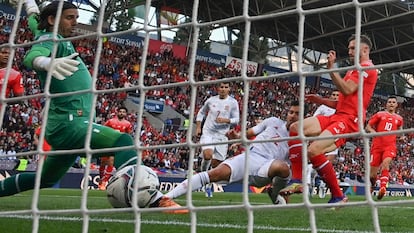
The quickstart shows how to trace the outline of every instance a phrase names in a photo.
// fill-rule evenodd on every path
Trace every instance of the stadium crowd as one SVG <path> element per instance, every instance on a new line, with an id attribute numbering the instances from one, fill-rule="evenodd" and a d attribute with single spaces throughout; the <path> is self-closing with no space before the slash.
<path id="1" fill-rule="evenodd" d="M 142 56 L 142 49 L 113 43 L 106 41 L 104 45 L 99 65 L 96 69 L 98 73 L 96 87 L 100 90 L 113 90 L 100 94 L 97 99 L 96 114 L 96 123 L 103 123 L 115 114 L 118 106 L 122 105 L 127 97 L 128 93 L 120 88 L 138 86 L 140 68 L 145 70 L 144 85 L 155 86 L 172 83 L 179 83 L 188 81 L 188 60 L 176 58 L 171 50 L 148 54 L 147 58 L 146 67 L 140 67 Z M 41 123 L 41 112 L 46 98 L 40 97 L 34 97 L 17 104 L 10 104 L 5 108 L 2 127 L 0 133 L 0 153 L 2 160 L 16 160 L 16 153 L 36 150 L 33 140 L 34 131 Z M 272 116 L 282 117 L 286 115 L 288 103 L 295 98 L 299 91 L 299 84 L 290 82 L 283 79 L 275 79 L 266 81 L 252 81 L 249 93 L 249 105 L 244 107 L 241 103 L 244 94 L 242 82 L 232 86 L 231 94 L 239 101 L 241 111 L 246 107 L 248 112 L 247 126 L 254 124 L 255 120 Z M 164 128 L 161 132 L 151 125 L 144 116 L 141 129 L 137 129 L 137 113 L 130 110 L 128 120 L 133 123 L 133 136 L 139 136 L 142 143 L 147 146 L 181 143 L 188 141 L 185 127 L 175 130 Z M 148 149 L 143 152 L 143 162 L 148 166 L 174 170 L 184 170 L 188 169 L 189 149 L 185 147 L 173 147 L 165 149 Z M 414 168 L 412 155 L 414 151 L 414 132 L 405 136 L 404 140 L 398 142 L 398 155 L 392 166 L 390 173 L 391 177 L 390 183 L 407 184 L 414 184 Z M 343 179 L 349 178 L 362 181 L 364 173 L 364 150 L 360 139 L 357 138 L 340 150 L 339 161 L 336 165 L 336 169 Z M 190 93 L 191 89 L 189 85 L 180 85 L 173 87 L 160 87 L 146 93 L 147 98 L 160 100 L 188 118 L 190 106 Z M 35 76 L 35 72 L 26 68 L 22 63 L 27 47 L 20 47 L 15 50 L 14 68 L 22 73 L 25 87 L 25 95 L 34 95 L 42 92 L 39 81 Z M 239 73 L 204 62 L 196 62 L 194 77 L 199 81 L 213 80 L 218 78 L 239 76 Z M 84 39 L 74 42 L 77 50 L 92 74 L 95 70 L 93 66 L 96 52 L 96 41 L 92 39 Z M 212 86 L 205 85 L 198 88 L 196 100 L 196 111 L 200 108 L 206 99 L 217 94 Z M 414 113 L 414 107 L 405 102 L 399 107 L 399 114 L 404 117 L 405 123 L 404 128 L 413 128 L 414 122 L 411 117 Z M 20 44 L 32 40 L 33 36 L 27 27 L 27 20 L 22 18 L 16 38 L 16 43 Z M 7 43 L 13 21 L 5 19 L 0 16 L 0 44 Z M 367 118 L 384 107 L 384 99 L 379 96 L 372 99 Z M 319 94 L 325 97 L 332 89 L 307 87 L 305 92 Z M 308 114 L 312 115 L 318 106 L 310 104 Z M 36 156 L 30 158 L 35 160 Z"/>

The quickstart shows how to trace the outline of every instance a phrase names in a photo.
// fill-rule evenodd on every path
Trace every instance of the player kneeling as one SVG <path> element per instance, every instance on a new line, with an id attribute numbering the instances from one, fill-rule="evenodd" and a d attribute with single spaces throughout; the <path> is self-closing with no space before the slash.
<path id="1" fill-rule="evenodd" d="M 131 207 L 134 200 L 134 195 L 136 191 L 137 198 L 136 199 L 138 207 L 143 208 L 162 207 L 177 208 L 182 207 L 170 198 L 164 196 L 159 190 L 159 180 L 157 174 L 149 167 L 142 165 L 139 168 L 135 165 L 129 165 L 118 171 L 109 181 L 107 187 L 107 194 L 108 200 L 113 207 L 118 208 L 124 208 Z M 164 212 L 181 214 L 188 213 L 188 210 L 182 209 L 178 209 L 176 210 L 168 210 Z"/>

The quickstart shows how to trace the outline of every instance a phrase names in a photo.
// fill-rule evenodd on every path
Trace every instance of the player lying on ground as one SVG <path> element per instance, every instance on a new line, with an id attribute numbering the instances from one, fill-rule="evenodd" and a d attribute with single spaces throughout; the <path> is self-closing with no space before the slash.
<path id="1" fill-rule="evenodd" d="M 288 146 L 287 141 L 278 141 L 276 142 L 261 142 L 253 143 L 249 149 L 249 170 L 245 172 L 245 161 L 247 153 L 243 153 L 234 157 L 227 159 L 221 163 L 214 169 L 196 174 L 192 177 L 191 182 L 193 191 L 198 189 L 207 184 L 213 182 L 225 182 L 232 183 L 242 181 L 245 173 L 248 172 L 249 176 L 249 184 L 258 187 L 263 187 L 271 183 L 272 187 L 268 189 L 270 198 L 275 205 L 285 201 L 278 194 L 281 189 L 285 187 L 290 178 L 290 168 L 288 158 Z M 257 125 L 247 130 L 247 138 L 251 138 L 255 136 L 255 140 L 283 139 L 288 137 L 288 129 L 291 123 L 298 120 L 299 110 L 299 104 L 296 100 L 290 107 L 288 112 L 286 121 L 273 117 L 267 118 Z M 187 192 L 189 179 L 187 179 L 180 184 L 171 191 L 166 194 L 167 197 L 172 198 L 179 197 Z M 240 138 L 240 134 L 234 130 L 230 130 L 226 135 L 231 139 Z"/>

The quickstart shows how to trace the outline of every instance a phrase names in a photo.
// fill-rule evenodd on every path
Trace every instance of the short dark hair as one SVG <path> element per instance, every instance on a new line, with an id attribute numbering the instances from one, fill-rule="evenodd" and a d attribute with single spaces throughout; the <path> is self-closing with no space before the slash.
<path id="1" fill-rule="evenodd" d="M 393 95 L 389 95 L 391 96 L 388 96 L 387 100 L 390 99 L 397 99 L 397 96 Z"/>
<path id="2" fill-rule="evenodd" d="M 295 106 L 300 106 L 300 104 L 298 100 L 294 100 L 290 102 L 290 107 Z M 308 105 L 305 103 L 304 104 L 304 113 L 305 117 L 307 113 L 308 113 L 309 109 Z"/>
<path id="3" fill-rule="evenodd" d="M 51 26 L 48 22 L 48 18 L 49 16 L 53 16 L 56 17 L 60 1 L 57 0 L 52 2 L 43 8 L 39 16 L 39 22 L 38 29 L 41 30 L 48 30 L 52 25 Z M 70 2 L 64 1 L 63 2 L 62 11 L 69 9 L 78 9 L 78 7 Z"/>
<path id="4" fill-rule="evenodd" d="M 365 44 L 368 45 L 369 49 L 372 49 L 373 45 L 371 40 L 368 35 L 363 34 L 361 35 L 360 36 L 360 42 Z M 349 42 L 356 39 L 356 35 L 354 34 L 353 34 L 349 37 L 348 42 Z"/>
<path id="5" fill-rule="evenodd" d="M 127 113 L 128 111 L 127 107 L 123 106 L 119 106 L 118 109 L 118 111 L 122 109 L 124 109 Z"/>

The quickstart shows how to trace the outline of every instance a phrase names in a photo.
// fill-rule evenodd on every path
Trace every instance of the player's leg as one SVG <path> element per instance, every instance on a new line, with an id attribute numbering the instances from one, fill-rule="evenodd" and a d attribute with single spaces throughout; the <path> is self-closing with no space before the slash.
<path id="1" fill-rule="evenodd" d="M 108 156 L 103 156 L 98 158 L 99 162 L 99 179 L 98 188 L 101 190 L 105 190 L 103 182 L 104 179 L 106 166 L 107 166 Z"/>
<path id="2" fill-rule="evenodd" d="M 342 122 L 336 115 L 330 117 L 322 116 L 312 117 L 304 119 L 304 134 L 308 136 L 319 135 L 323 137 L 333 137 L 329 139 L 319 140 L 312 142 L 308 148 L 308 157 L 314 168 L 330 189 L 332 194 L 332 196 L 328 203 L 347 202 L 347 197 L 343 193 L 336 179 L 336 173 L 333 166 L 326 157 L 325 153 L 335 150 L 336 148 L 345 143 L 345 139 L 342 138 L 334 140 L 332 132 L 338 133 L 337 130 L 340 129 L 340 133 L 347 133 L 351 131 L 343 121 Z M 292 124 L 292 130 L 297 130 L 298 125 L 296 123 Z"/>
<path id="3" fill-rule="evenodd" d="M 371 195 L 373 191 L 377 181 L 377 176 L 382 160 L 382 150 L 373 148 L 371 148 L 370 163 L 370 184 L 371 184 L 370 189 Z"/>
<path id="4" fill-rule="evenodd" d="M 286 161 L 278 160 L 273 160 L 269 165 L 269 167 L 267 164 L 263 166 L 259 169 L 258 175 L 260 176 L 264 174 L 268 174 L 267 175 L 267 177 L 271 179 L 272 185 L 269 189 L 268 187 L 268 192 L 269 196 L 274 204 L 279 204 L 280 200 L 278 200 L 279 193 L 280 193 L 283 188 L 287 185 L 291 177 L 291 170 L 289 165 Z M 289 200 L 284 197 L 285 198 L 285 202 L 286 204 Z M 265 171 L 267 170 L 267 173 Z"/>
<path id="5" fill-rule="evenodd" d="M 390 148 L 389 150 L 388 148 L 384 150 L 383 156 L 383 160 L 381 164 L 380 186 L 380 188 L 378 194 L 377 199 L 380 200 L 384 197 L 386 193 L 386 189 L 389 181 L 389 173 L 390 165 L 392 161 L 396 154 L 396 148 L 395 150 Z"/>
<path id="6" fill-rule="evenodd" d="M 291 163 L 291 167 L 292 175 L 290 180 L 287 186 L 280 190 L 280 195 L 282 195 L 287 201 L 290 195 L 294 193 L 302 193 L 303 191 L 302 178 L 302 170 L 303 172 L 302 163 L 302 155 L 300 154 L 289 154 L 289 159 Z M 298 134 L 294 133 L 289 135 L 294 136 Z"/>
<path id="7" fill-rule="evenodd" d="M 206 146 L 202 146 L 201 149 L 201 154 L 200 156 L 202 159 L 200 166 L 200 171 L 206 171 L 210 169 L 211 164 L 211 160 L 213 156 L 214 151 L 214 147 L 213 145 L 210 145 Z M 211 135 L 202 134 L 200 138 L 200 144 L 210 143 L 214 142 L 212 140 L 213 136 Z"/>
<path id="8" fill-rule="evenodd" d="M 206 171 L 198 173 L 192 176 L 191 180 L 186 179 L 165 195 L 170 198 L 176 198 L 186 193 L 188 189 L 188 183 L 191 182 L 192 192 L 199 189 L 207 184 L 220 181 L 231 182 L 232 175 L 232 171 L 234 167 L 238 167 L 236 175 L 238 177 L 233 177 L 233 179 L 237 179 L 239 180 L 243 178 L 243 173 L 240 171 L 244 171 L 244 159 L 244 155 L 242 154 L 229 161 L 225 161 L 215 168 L 210 170 L 207 173 Z"/>
<path id="9" fill-rule="evenodd" d="M 215 145 L 214 148 L 214 152 L 212 156 L 211 163 L 211 168 L 213 169 L 217 167 L 225 160 L 227 156 L 228 146 L 227 144 L 221 144 L 219 145 Z M 206 197 L 211 198 L 213 197 L 213 191 L 214 193 L 213 187 L 213 183 L 211 182 L 207 184 L 204 186 Z"/>
<path id="10" fill-rule="evenodd" d="M 106 190 L 106 186 L 109 180 L 112 177 L 113 173 L 117 170 L 114 167 L 114 156 L 109 156 L 107 162 L 104 172 L 103 181 L 102 179 L 103 188 L 104 186 Z"/>
<path id="11" fill-rule="evenodd" d="M 346 202 L 346 198 L 340 188 L 336 178 L 336 174 L 333 166 L 325 156 L 325 150 L 332 150 L 336 148 L 336 146 L 333 139 L 327 139 L 323 140 L 319 140 L 315 141 L 309 146 L 308 150 L 308 154 L 311 162 L 314 168 L 318 173 L 320 177 L 326 184 L 328 188 L 330 188 L 332 195 L 330 202 L 338 202 L 344 200 L 344 198 Z M 328 131 L 324 131 L 320 136 L 332 136 L 332 134 Z"/>
<path id="12" fill-rule="evenodd" d="M 44 163 L 41 175 L 41 181 L 40 188 L 46 188 L 51 187 L 57 183 L 66 173 L 73 164 L 76 159 L 77 155 L 48 155 L 48 156 Z M 0 196 L 7 196 L 33 189 L 35 184 L 36 172 L 28 172 L 26 173 L 22 173 L 12 176 L 0 181 Z"/>
<path id="13" fill-rule="evenodd" d="M 91 139 L 91 148 L 93 149 L 122 147 L 133 146 L 134 142 L 131 136 L 113 129 L 112 128 L 97 124 L 93 124 L 93 127 Z M 115 169 L 119 170 L 124 167 L 130 165 L 136 164 L 137 158 L 137 152 L 135 148 L 130 148 L 113 152 L 114 158 L 114 164 Z M 87 122 L 83 125 L 87 127 Z M 103 156 L 101 154 L 94 156 Z M 106 155 L 109 153 L 105 153 Z"/>
<path id="14" fill-rule="evenodd" d="M 206 146 L 202 146 L 201 149 L 201 153 L 200 155 L 202 159 L 201 161 L 200 168 L 201 173 L 209 170 L 211 166 L 211 161 L 213 157 L 214 151 L 214 147 L 213 145 L 210 145 Z M 200 143 L 210 143 L 214 142 L 212 140 L 213 136 L 204 134 L 200 137 Z M 202 188 L 205 193 L 206 197 L 210 197 L 211 192 L 209 192 L 209 190 L 205 190 L 209 188 L 209 187 L 203 186 L 202 187 Z M 211 187 L 210 186 L 210 191 L 211 191 Z"/>

